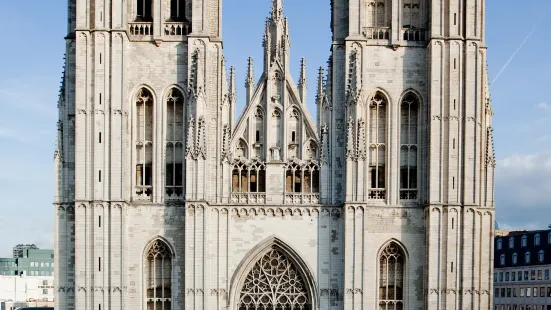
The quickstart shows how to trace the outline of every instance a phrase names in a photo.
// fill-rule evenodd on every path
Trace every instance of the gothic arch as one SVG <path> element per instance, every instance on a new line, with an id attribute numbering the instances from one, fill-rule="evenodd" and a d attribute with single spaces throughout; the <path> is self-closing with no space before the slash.
<path id="1" fill-rule="evenodd" d="M 387 308 L 390 309 L 407 309 L 408 300 L 407 299 L 409 287 L 408 284 L 408 271 L 409 255 L 404 245 L 396 239 L 392 238 L 384 243 L 379 249 L 377 253 L 377 265 L 375 282 L 376 280 L 377 298 L 376 309 L 388 309 L 382 304 L 389 304 L 397 305 L 397 299 L 402 306 L 401 308 Z M 382 258 L 390 256 L 394 254 L 398 256 L 402 255 L 402 280 L 401 278 L 402 286 L 402 291 L 398 294 L 396 287 L 397 278 L 396 274 L 393 275 L 394 281 L 394 292 L 396 297 L 392 299 L 387 298 L 383 299 L 381 297 L 381 288 L 383 288 L 381 281 L 381 274 L 382 266 L 381 262 Z M 390 254 L 388 248 L 395 247 L 395 252 Z M 386 284 L 386 289 L 382 289 L 388 293 L 390 285 Z M 400 293 L 401 298 L 397 298 Z M 395 262 L 394 264 L 399 264 Z"/>
<path id="2" fill-rule="evenodd" d="M 170 308 L 175 296 L 173 292 L 174 268 L 176 259 L 175 252 L 171 243 L 161 236 L 156 236 L 147 242 L 145 246 L 142 250 L 142 300 L 143 304 L 142 308 L 153 309 L 161 309 Z"/>
<path id="3" fill-rule="evenodd" d="M 256 245 L 243 259 L 237 267 L 231 280 L 229 305 L 231 309 L 237 309 L 240 302 L 241 294 L 244 285 L 250 273 L 259 261 L 274 250 L 281 254 L 287 260 L 291 263 L 304 283 L 306 294 L 310 304 L 311 309 L 317 309 L 319 302 L 318 289 L 312 270 L 294 249 L 288 244 L 275 236 L 271 236 Z"/>
<path id="4" fill-rule="evenodd" d="M 175 250 L 172 245 L 166 238 L 159 235 L 149 239 L 145 244 L 145 245 L 142 249 L 142 257 L 145 257 L 147 254 L 147 252 L 154 243 L 154 242 L 158 240 L 163 242 L 167 245 L 169 250 L 170 250 L 171 256 L 173 260 L 176 258 L 176 254 Z"/>

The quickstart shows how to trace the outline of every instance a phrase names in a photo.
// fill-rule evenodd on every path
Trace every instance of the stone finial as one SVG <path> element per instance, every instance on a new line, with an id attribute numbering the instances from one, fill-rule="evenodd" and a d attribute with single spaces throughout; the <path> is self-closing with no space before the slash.
<path id="1" fill-rule="evenodd" d="M 307 85 L 307 81 L 306 66 L 306 62 L 304 58 L 302 58 L 301 61 L 301 68 L 299 80 L 299 85 L 306 87 Z"/>
<path id="2" fill-rule="evenodd" d="M 232 66 L 230 68 L 230 94 L 231 96 L 235 96 L 236 95 L 236 91 L 235 74 L 235 68 L 236 67 Z"/>
<path id="3" fill-rule="evenodd" d="M 246 83 L 245 87 L 252 87 L 254 84 L 254 78 L 253 63 L 253 59 L 254 58 L 250 57 L 248 59 L 248 67 Z"/>
<path id="4" fill-rule="evenodd" d="M 253 65 L 253 61 L 252 57 L 248 57 L 248 65 L 247 78 L 245 83 L 246 91 L 246 104 L 249 105 L 250 101 L 251 101 L 254 90 L 254 78 Z"/>
<path id="5" fill-rule="evenodd" d="M 317 88 L 316 102 L 320 103 L 321 100 L 323 96 L 323 77 L 324 71 L 322 67 L 320 65 L 318 73 Z"/>
<path id="6" fill-rule="evenodd" d="M 304 58 L 302 58 L 301 61 L 301 66 L 298 88 L 302 103 L 306 105 L 307 87 L 307 81 L 306 66 L 306 62 Z"/>

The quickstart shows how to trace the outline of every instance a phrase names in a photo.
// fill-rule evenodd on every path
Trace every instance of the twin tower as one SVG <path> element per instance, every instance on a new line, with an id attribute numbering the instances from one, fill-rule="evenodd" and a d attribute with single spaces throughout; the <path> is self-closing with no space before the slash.
<path id="1" fill-rule="evenodd" d="M 315 119 L 306 110 L 306 72 L 304 61 L 296 83 L 289 72 L 290 46 L 289 25 L 283 13 L 282 0 L 274 0 L 265 26 L 263 72 L 255 77 L 249 60 L 244 113 L 236 117 L 236 86 L 234 70 L 226 68 L 222 47 L 221 0 L 160 0 L 96 1 L 70 0 L 65 66 L 60 94 L 57 147 L 55 153 L 56 309 L 103 310 L 229 309 L 234 310 L 305 309 L 421 310 L 488 309 L 492 307 L 492 257 L 494 210 L 494 157 L 485 42 L 485 0 L 320 0 L 331 12 L 332 45 L 327 68 L 319 68 Z"/>

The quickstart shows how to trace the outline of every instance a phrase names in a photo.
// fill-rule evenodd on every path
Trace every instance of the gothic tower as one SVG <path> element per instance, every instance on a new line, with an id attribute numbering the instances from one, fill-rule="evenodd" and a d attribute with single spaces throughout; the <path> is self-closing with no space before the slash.
<path id="1" fill-rule="evenodd" d="M 333 43 L 326 73 L 321 67 L 317 79 L 317 121 L 307 111 L 306 61 L 302 59 L 296 83 L 291 74 L 289 24 L 284 15 L 282 0 L 274 0 L 265 24 L 263 71 L 256 80 L 251 57 L 247 70 L 244 111 L 237 117 L 235 68 L 230 67 L 228 79 L 221 45 L 221 0 L 155 0 L 99 1 L 70 0 L 65 66 L 59 101 L 58 139 L 55 153 L 56 309 L 263 309 L 285 307 L 296 309 L 489 309 L 492 302 L 493 173 L 495 165 L 484 39 L 484 0 L 331 0 Z"/>
<path id="2" fill-rule="evenodd" d="M 344 203 L 345 257 L 345 287 L 365 294 L 361 299 L 355 293 L 345 296 L 345 310 L 366 307 L 365 293 L 379 289 L 378 303 L 380 309 L 391 309 L 402 296 L 407 308 L 442 309 L 488 309 L 492 307 L 492 272 L 491 268 L 494 212 L 493 187 L 494 160 L 491 121 L 491 109 L 486 69 L 486 47 L 484 41 L 484 0 L 437 1 L 417 0 L 334 0 L 332 8 L 333 45 L 327 80 L 320 107 L 320 128 L 327 128 L 327 139 L 331 144 L 331 173 L 322 174 L 333 190 L 322 194 L 332 203 Z M 407 273 L 403 292 L 389 296 L 382 278 L 377 282 L 368 281 L 378 269 L 371 269 L 370 263 L 377 259 L 377 244 L 390 238 L 399 240 L 407 252 Z M 386 267 L 381 260 L 379 267 Z"/>

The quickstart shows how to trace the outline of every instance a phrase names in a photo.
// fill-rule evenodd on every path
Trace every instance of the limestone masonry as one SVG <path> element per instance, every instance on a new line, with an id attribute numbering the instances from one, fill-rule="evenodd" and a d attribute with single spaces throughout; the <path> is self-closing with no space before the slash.
<path id="1" fill-rule="evenodd" d="M 306 108 L 307 81 L 304 60 L 298 80 L 290 76 L 290 31 L 281 0 L 274 0 L 265 26 L 263 72 L 255 74 L 249 58 L 245 111 L 235 119 L 236 87 L 234 68 L 226 69 L 222 46 L 221 0 L 156 0 L 96 1 L 70 0 L 65 67 L 59 102 L 58 140 L 55 155 L 55 251 L 56 310 L 266 309 L 377 309 L 381 310 L 426 309 L 491 309 L 493 296 L 494 174 L 495 163 L 491 122 L 492 112 L 486 67 L 485 0 L 320 0 L 331 12 L 332 45 L 327 68 L 320 68 L 316 87 L 317 118 L 312 118 Z"/>

